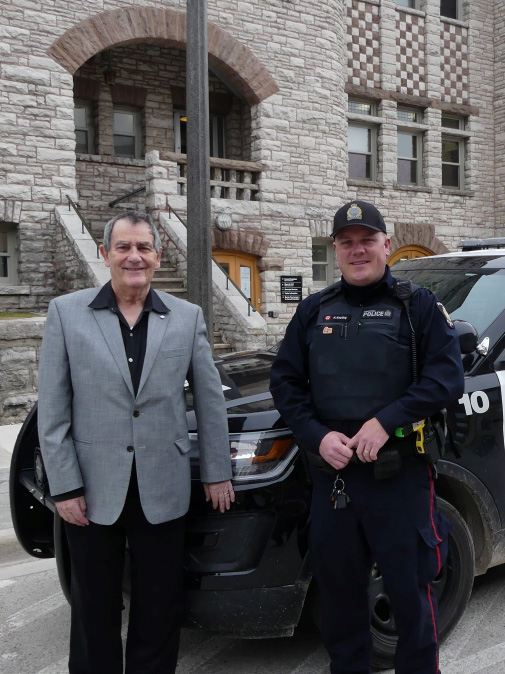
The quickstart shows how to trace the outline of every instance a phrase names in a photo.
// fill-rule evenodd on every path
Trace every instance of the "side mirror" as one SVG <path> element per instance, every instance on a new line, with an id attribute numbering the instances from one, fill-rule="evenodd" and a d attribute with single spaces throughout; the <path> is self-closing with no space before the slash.
<path id="1" fill-rule="evenodd" d="M 462 320 L 454 320 L 454 326 L 459 340 L 461 353 L 464 354 L 469 354 L 475 351 L 478 345 L 478 334 L 474 326 L 469 322 Z"/>

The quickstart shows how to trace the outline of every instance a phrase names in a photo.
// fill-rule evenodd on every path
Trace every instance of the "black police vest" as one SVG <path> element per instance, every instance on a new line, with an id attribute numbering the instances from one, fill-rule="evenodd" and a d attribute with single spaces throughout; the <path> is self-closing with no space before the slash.
<path id="1" fill-rule="evenodd" d="M 380 410 L 403 395 L 412 381 L 412 362 L 410 344 L 400 344 L 399 338 L 402 303 L 397 297 L 385 296 L 377 300 L 371 305 L 355 307 L 347 303 L 342 292 L 321 303 L 314 335 L 309 352 L 309 364 L 311 393 L 317 415 L 322 421 L 353 420 L 365 421 L 371 418 Z"/>

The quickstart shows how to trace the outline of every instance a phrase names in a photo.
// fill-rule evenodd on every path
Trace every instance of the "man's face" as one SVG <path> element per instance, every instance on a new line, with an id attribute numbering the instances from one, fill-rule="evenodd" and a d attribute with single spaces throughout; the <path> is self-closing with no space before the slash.
<path id="1" fill-rule="evenodd" d="M 384 274 L 386 262 L 390 252 L 390 239 L 385 234 L 360 225 L 351 225 L 340 231 L 335 238 L 334 245 L 337 261 L 345 280 L 352 285 L 363 286 L 372 284 L 380 280 Z"/>
<path id="2" fill-rule="evenodd" d="M 133 224 L 128 219 L 120 219 L 115 223 L 112 232 L 110 249 L 108 253 L 102 245 L 99 249 L 104 258 L 106 266 L 110 267 L 112 286 L 115 292 L 119 294 L 129 294 L 133 291 L 137 292 L 148 291 L 154 272 L 160 265 L 161 251 L 156 252 L 153 245 L 153 237 L 148 224 L 143 221 Z"/>

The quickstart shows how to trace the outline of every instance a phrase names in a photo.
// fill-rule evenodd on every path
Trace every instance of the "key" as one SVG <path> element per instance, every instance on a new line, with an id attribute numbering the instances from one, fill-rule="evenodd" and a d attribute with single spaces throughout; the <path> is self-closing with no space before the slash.
<path id="1" fill-rule="evenodd" d="M 346 508 L 350 500 L 349 496 L 344 492 L 343 491 L 339 491 L 336 495 L 334 502 L 334 508 L 337 509 L 342 509 Z"/>

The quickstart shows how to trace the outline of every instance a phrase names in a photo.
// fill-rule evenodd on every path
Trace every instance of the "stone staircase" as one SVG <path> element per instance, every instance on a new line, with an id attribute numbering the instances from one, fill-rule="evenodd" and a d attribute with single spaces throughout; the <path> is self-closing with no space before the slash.
<path id="1" fill-rule="evenodd" d="M 187 291 L 182 277 L 178 276 L 175 268 L 167 260 L 162 258 L 161 266 L 155 273 L 152 282 L 152 288 L 163 291 L 182 299 L 187 299 Z M 223 337 L 220 331 L 214 331 L 214 353 L 216 356 L 232 352 L 232 346 L 223 341 Z"/>

